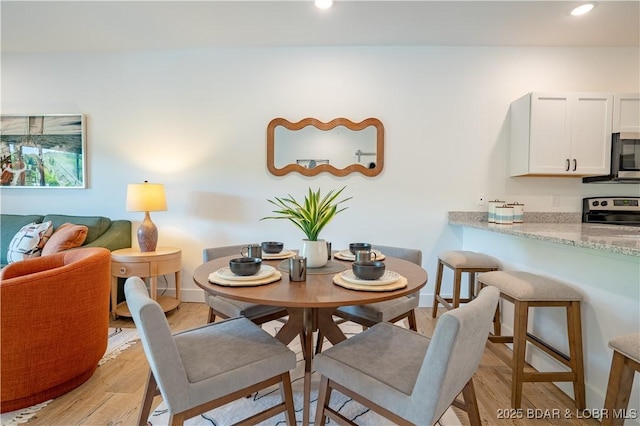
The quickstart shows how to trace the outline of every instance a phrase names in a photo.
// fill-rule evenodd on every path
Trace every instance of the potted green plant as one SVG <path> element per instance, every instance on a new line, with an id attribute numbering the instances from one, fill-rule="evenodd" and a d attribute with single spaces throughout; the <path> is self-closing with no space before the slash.
<path id="1" fill-rule="evenodd" d="M 303 231 L 305 237 L 299 255 L 307 257 L 307 268 L 323 267 L 328 261 L 326 241 L 318 238 L 320 233 L 331 220 L 339 213 L 343 211 L 348 207 L 339 208 L 339 206 L 353 197 L 349 197 L 336 201 L 346 187 L 342 187 L 339 191 L 331 190 L 322 197 L 320 189 L 313 191 L 310 187 L 303 202 L 299 202 L 289 194 L 286 198 L 276 198 L 268 201 L 279 209 L 272 211 L 278 215 L 265 217 L 261 219 L 285 219 L 290 221 Z"/>

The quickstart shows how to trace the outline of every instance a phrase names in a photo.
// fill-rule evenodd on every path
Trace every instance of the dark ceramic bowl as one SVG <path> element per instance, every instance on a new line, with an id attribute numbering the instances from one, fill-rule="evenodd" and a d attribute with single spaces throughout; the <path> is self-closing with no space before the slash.
<path id="1" fill-rule="evenodd" d="M 352 267 L 353 272 L 356 277 L 360 279 L 367 280 L 374 280 L 379 278 L 383 276 L 385 272 L 385 266 L 384 262 L 380 261 L 366 261 L 362 262 L 353 262 Z"/>
<path id="2" fill-rule="evenodd" d="M 366 250 L 371 251 L 373 246 L 369 243 L 350 243 L 349 245 L 349 249 L 352 254 L 355 255 L 356 251 L 361 250 Z"/>
<path id="3" fill-rule="evenodd" d="M 276 254 L 281 252 L 283 250 L 284 244 L 281 242 L 277 242 L 270 241 L 266 242 L 262 242 L 261 244 L 261 248 L 264 253 L 272 254 Z"/>
<path id="4" fill-rule="evenodd" d="M 229 263 L 230 270 L 235 274 L 241 276 L 255 275 L 260 270 L 262 259 L 250 257 L 248 258 L 242 257 L 240 258 L 235 258 L 230 260 Z"/>

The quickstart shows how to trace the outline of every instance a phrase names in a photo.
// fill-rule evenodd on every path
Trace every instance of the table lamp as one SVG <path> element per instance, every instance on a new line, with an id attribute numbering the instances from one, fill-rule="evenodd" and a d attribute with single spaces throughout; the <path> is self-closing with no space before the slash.
<path id="1" fill-rule="evenodd" d="M 166 211 L 167 209 L 164 185 L 160 184 L 149 183 L 146 181 L 141 184 L 129 184 L 127 188 L 126 211 L 145 211 L 145 217 L 137 231 L 137 236 L 139 245 L 141 252 L 152 252 L 156 250 L 158 235 L 157 228 L 150 218 L 149 212 L 154 211 Z"/>

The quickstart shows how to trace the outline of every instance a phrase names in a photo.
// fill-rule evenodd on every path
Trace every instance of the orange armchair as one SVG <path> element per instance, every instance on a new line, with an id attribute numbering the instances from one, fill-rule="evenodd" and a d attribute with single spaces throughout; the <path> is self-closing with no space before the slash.
<path id="1" fill-rule="evenodd" d="M 29 259 L 7 265 L 0 273 L 0 412 L 13 411 L 55 398 L 79 386 L 91 377 L 107 347 L 109 318 L 110 272 L 111 259 L 109 250 L 104 248 L 81 248 L 51 255 Z"/>

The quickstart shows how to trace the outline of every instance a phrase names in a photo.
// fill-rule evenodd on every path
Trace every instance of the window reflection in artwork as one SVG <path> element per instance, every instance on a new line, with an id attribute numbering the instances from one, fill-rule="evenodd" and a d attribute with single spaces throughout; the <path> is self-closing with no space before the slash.
<path id="1" fill-rule="evenodd" d="M 83 115 L 0 115 L 0 165 L 1 169 L 0 182 L 3 187 L 50 187 L 85 188 L 84 125 Z"/>

